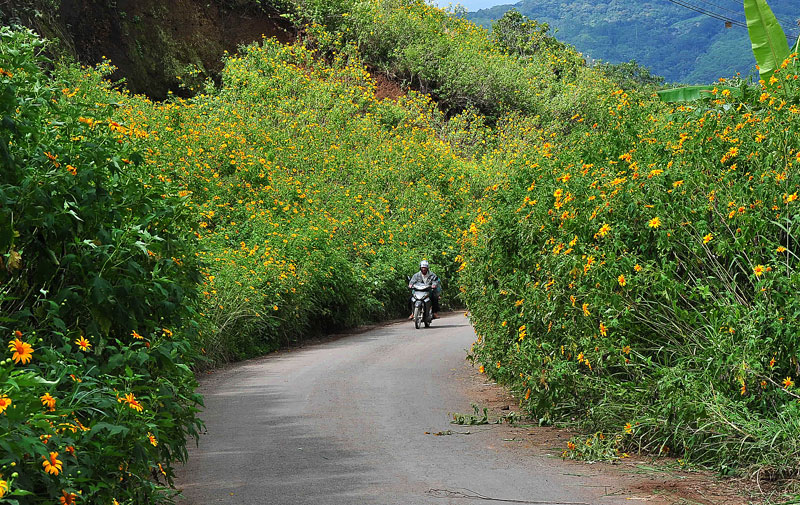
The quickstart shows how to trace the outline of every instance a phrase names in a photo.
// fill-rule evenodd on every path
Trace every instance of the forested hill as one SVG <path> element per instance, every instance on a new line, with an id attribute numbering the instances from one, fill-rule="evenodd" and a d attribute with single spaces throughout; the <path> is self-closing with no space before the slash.
<path id="1" fill-rule="evenodd" d="M 587 57 L 613 63 L 635 60 L 671 82 L 707 83 L 721 77 L 729 77 L 739 72 L 745 77 L 754 67 L 747 30 L 736 23 L 744 24 L 743 6 L 741 0 L 716 0 L 712 3 L 693 0 L 684 3 L 719 14 L 734 21 L 729 29 L 725 27 L 725 22 L 664 0 L 646 1 L 624 0 L 523 0 L 513 5 L 503 5 L 466 14 L 467 19 L 487 27 L 507 11 L 514 8 L 527 17 L 550 24 L 559 40 L 572 44 Z M 788 0 L 770 0 L 770 5 L 789 37 L 796 37 L 800 31 L 796 24 L 800 11 L 796 2 Z"/>

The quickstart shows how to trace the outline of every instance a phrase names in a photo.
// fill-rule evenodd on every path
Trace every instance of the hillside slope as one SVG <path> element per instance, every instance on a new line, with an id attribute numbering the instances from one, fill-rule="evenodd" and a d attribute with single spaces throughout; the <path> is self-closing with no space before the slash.
<path id="1" fill-rule="evenodd" d="M 467 19 L 487 27 L 512 8 L 533 19 L 550 24 L 559 39 L 571 44 L 588 57 L 614 63 L 635 60 L 672 82 L 707 83 L 722 77 L 731 77 L 738 72 L 746 76 L 754 69 L 747 29 L 735 24 L 727 30 L 723 21 L 665 1 L 632 2 L 627 0 L 564 1 L 523 0 L 513 5 L 503 5 L 466 14 Z M 800 12 L 789 0 L 771 0 L 769 3 L 790 38 L 797 37 L 799 31 L 794 21 Z M 697 4 L 741 23 L 744 19 L 742 3 L 737 0 L 727 0 L 710 6 L 706 4 Z"/>
<path id="2" fill-rule="evenodd" d="M 277 15 L 277 2 L 224 1 L 176 0 L 121 0 L 114 2 L 93 2 L 85 0 L 59 0 L 52 2 L 41 0 L 16 0 L 0 3 L 0 23 L 8 25 L 20 24 L 32 28 L 42 36 L 60 42 L 50 48 L 58 56 L 67 56 L 90 66 L 108 58 L 117 69 L 110 77 L 114 80 L 124 80 L 128 89 L 161 100 L 170 92 L 183 96 L 193 94 L 192 87 L 209 77 L 217 78 L 223 66 L 224 52 L 234 53 L 238 46 L 260 40 L 263 34 L 287 42 L 294 36 L 291 23 Z"/>

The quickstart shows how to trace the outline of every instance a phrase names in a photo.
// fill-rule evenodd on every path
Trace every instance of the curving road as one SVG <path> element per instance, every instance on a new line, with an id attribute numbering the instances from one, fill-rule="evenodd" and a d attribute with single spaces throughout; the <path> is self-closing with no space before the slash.
<path id="1" fill-rule="evenodd" d="M 466 505 L 494 503 L 599 504 L 629 504 L 632 497 L 614 493 L 591 476 L 578 476 L 574 465 L 550 458 L 504 450 L 492 426 L 462 427 L 449 424 L 452 412 L 471 412 L 470 399 L 465 392 L 464 376 L 476 373 L 464 363 L 465 352 L 474 340 L 474 333 L 463 314 L 450 314 L 435 322 L 433 328 L 417 331 L 410 322 L 398 323 L 300 349 L 278 353 L 232 366 L 200 381 L 206 404 L 204 418 L 208 432 L 197 447 L 190 442 L 190 462 L 180 471 L 177 485 L 185 495 L 178 503 L 191 505 L 222 504 L 337 504 L 451 504 Z M 449 436 L 430 435 L 447 430 L 457 432 Z"/>

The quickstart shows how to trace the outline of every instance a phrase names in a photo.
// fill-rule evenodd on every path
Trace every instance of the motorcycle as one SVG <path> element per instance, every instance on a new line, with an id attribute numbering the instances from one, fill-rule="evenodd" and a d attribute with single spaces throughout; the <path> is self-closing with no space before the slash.
<path id="1" fill-rule="evenodd" d="M 428 329 L 433 319 L 433 306 L 431 298 L 431 293 L 434 288 L 423 283 L 416 283 L 411 288 L 411 302 L 413 310 L 412 314 L 416 329 L 420 329 L 420 322 Z"/>

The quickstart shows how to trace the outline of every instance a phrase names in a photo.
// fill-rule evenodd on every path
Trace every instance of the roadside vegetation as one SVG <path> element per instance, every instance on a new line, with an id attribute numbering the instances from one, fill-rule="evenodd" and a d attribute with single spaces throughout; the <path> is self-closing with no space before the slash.
<path id="1" fill-rule="evenodd" d="M 0 183 L 0 317 L 6 352 L 0 372 L 0 503 L 156 503 L 168 500 L 173 464 L 186 456 L 184 442 L 201 428 L 192 370 L 264 353 L 305 337 L 407 313 L 405 279 L 424 257 L 445 281 L 446 304 L 466 305 L 478 336 L 470 355 L 484 373 L 513 389 L 528 413 L 543 424 L 571 425 L 594 435 L 570 441 L 564 457 L 617 459 L 633 451 L 667 455 L 722 471 L 760 471 L 762 477 L 793 477 L 800 462 L 800 365 L 798 361 L 797 242 L 798 87 L 794 54 L 774 73 L 775 81 L 735 96 L 723 83 L 698 102 L 665 105 L 654 93 L 654 80 L 636 81 L 587 68 L 578 54 L 549 35 L 543 26 L 512 13 L 492 34 L 420 2 L 298 2 L 295 21 L 304 24 L 304 37 L 288 47 L 268 38 L 227 58 L 220 85 L 208 82 L 196 97 L 155 102 L 108 84 L 109 63 L 90 69 L 58 63 L 45 75 L 40 41 L 26 31 L 3 29 L 0 62 L 3 174 Z M 400 96 L 379 100 L 369 70 L 393 77 L 408 90 Z"/>

